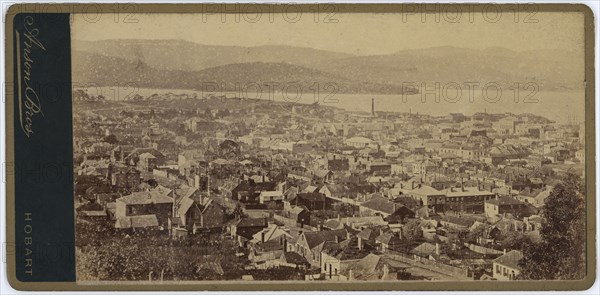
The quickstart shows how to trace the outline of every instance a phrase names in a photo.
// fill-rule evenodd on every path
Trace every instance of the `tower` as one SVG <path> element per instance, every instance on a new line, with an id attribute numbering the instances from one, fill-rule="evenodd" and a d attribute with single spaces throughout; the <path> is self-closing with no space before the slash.
<path id="1" fill-rule="evenodd" d="M 372 98 L 372 116 L 375 117 L 375 107 L 374 98 Z"/>

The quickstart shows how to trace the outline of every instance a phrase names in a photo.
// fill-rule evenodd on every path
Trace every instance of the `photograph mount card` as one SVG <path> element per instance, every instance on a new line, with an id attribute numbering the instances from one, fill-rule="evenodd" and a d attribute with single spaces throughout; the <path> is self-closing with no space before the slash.
<path id="1" fill-rule="evenodd" d="M 156 5 L 134 4 L 64 4 L 50 14 L 45 4 L 11 6 L 6 17 L 6 122 L 7 254 L 9 283 L 18 290 L 487 290 L 582 290 L 590 287 L 596 279 L 594 16 L 585 5 L 507 4 L 376 4 L 362 5 L 340 4 L 282 5 L 232 4 Z"/>

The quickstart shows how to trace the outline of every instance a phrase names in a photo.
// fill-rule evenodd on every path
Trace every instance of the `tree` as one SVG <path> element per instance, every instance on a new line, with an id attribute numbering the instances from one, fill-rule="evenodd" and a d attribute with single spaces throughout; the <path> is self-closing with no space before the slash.
<path id="1" fill-rule="evenodd" d="M 402 270 L 398 272 L 397 275 L 398 280 L 413 280 L 415 279 L 411 273 L 405 270 Z"/>
<path id="2" fill-rule="evenodd" d="M 79 89 L 78 89 L 73 92 L 73 96 L 74 100 L 82 101 L 86 101 L 90 98 L 87 92 L 83 90 Z"/>
<path id="3" fill-rule="evenodd" d="M 471 231 L 469 231 L 466 235 L 466 242 L 471 243 L 477 243 L 480 237 L 484 237 L 486 232 L 487 232 L 489 226 L 485 225 L 486 224 L 481 224 Z"/>
<path id="4" fill-rule="evenodd" d="M 456 238 L 454 239 L 451 238 L 450 240 L 455 243 L 457 243 L 462 247 L 465 243 L 469 242 L 469 231 L 465 229 L 466 230 L 459 230 L 456 234 Z"/>
<path id="5" fill-rule="evenodd" d="M 352 205 L 345 203 L 341 203 L 337 211 L 338 211 L 341 217 L 344 217 L 353 216 L 355 213 L 354 207 Z"/>
<path id="6" fill-rule="evenodd" d="M 503 249 L 514 250 L 522 250 L 532 243 L 531 238 L 524 234 L 519 232 L 515 232 L 511 231 L 504 235 L 503 239 L 500 243 Z"/>
<path id="7" fill-rule="evenodd" d="M 147 182 L 152 188 L 154 188 L 158 186 L 160 184 L 154 179 L 148 179 Z"/>
<path id="8" fill-rule="evenodd" d="M 148 234 L 137 236 L 133 235 L 125 237 L 117 236 L 103 238 L 102 243 L 77 247 L 77 274 L 84 280 L 121 280 L 130 281 L 134 280 L 145 281 L 151 278 L 158 281 L 163 274 L 165 280 L 194 280 L 201 279 L 194 271 L 195 262 L 202 259 L 202 254 L 208 249 L 197 247 L 187 247 L 175 244 L 167 239 L 161 239 Z M 210 249 L 211 252 L 218 253 L 218 251 Z"/>
<path id="9" fill-rule="evenodd" d="M 104 137 L 103 141 L 108 143 L 111 144 L 117 144 L 118 142 L 117 137 L 113 134 L 111 134 Z"/>
<path id="10" fill-rule="evenodd" d="M 420 221 L 417 219 L 410 219 L 403 227 L 403 235 L 406 239 L 410 241 L 414 241 L 422 237 L 422 230 L 420 225 Z"/>
<path id="11" fill-rule="evenodd" d="M 240 220 L 240 219 L 248 217 L 249 216 L 245 213 L 243 208 L 238 204 L 236 204 L 236 207 L 228 214 L 230 219 L 235 219 Z"/>
<path id="12" fill-rule="evenodd" d="M 579 177 L 573 174 L 568 174 L 561 183 L 556 186 L 545 201 L 542 213 L 543 220 L 540 232 L 542 241 L 531 246 L 523 249 L 523 258 L 519 264 L 522 269 L 521 278 L 537 280 L 542 279 L 560 279 L 564 280 L 585 278 L 585 215 L 584 187 Z"/>
<path id="13" fill-rule="evenodd" d="M 219 110 L 218 111 L 217 116 L 221 118 L 224 117 L 229 116 L 231 114 L 229 110 L 230 109 L 221 109 Z"/>

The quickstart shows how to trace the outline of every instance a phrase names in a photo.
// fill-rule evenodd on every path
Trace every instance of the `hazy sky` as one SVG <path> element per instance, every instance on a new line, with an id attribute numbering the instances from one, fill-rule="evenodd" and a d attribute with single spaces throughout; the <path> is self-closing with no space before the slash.
<path id="1" fill-rule="evenodd" d="M 556 49 L 570 50 L 577 54 L 583 54 L 583 13 L 540 12 L 526 20 L 528 13 L 520 12 L 516 23 L 515 12 L 504 12 L 496 22 L 492 22 L 496 16 L 490 12 L 487 16 L 480 12 L 469 13 L 464 10 L 457 23 L 452 23 L 456 18 L 456 14 L 400 14 L 336 13 L 330 19 L 338 23 L 323 23 L 327 15 L 307 12 L 298 15 L 290 12 L 286 19 L 283 14 L 269 14 L 265 12 L 259 15 L 251 13 L 239 15 L 237 20 L 233 14 L 223 16 L 215 14 L 136 14 L 127 21 L 136 19 L 137 23 L 124 22 L 126 14 L 114 15 L 90 16 L 74 15 L 72 30 L 72 38 L 80 40 L 127 39 L 181 39 L 209 45 L 235 45 L 240 46 L 285 45 L 306 47 L 364 55 L 371 54 L 384 54 L 406 49 L 415 49 L 442 46 L 450 46 L 481 49 L 489 47 L 504 47 L 515 50 Z M 535 19 L 538 23 L 524 23 Z"/>

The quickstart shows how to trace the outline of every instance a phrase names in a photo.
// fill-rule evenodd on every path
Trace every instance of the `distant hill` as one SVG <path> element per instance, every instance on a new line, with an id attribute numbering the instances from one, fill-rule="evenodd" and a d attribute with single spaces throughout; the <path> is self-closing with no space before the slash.
<path id="1" fill-rule="evenodd" d="M 116 57 L 78 51 L 73 51 L 73 80 L 80 85 L 92 85 L 103 86 L 126 85 L 132 83 L 138 87 L 151 88 L 210 90 L 216 84 L 221 90 L 238 91 L 244 87 L 248 87 L 248 91 L 256 91 L 255 84 L 259 85 L 265 94 L 272 90 L 279 91 L 289 85 L 288 93 L 295 94 L 297 90 L 296 86 L 300 87 L 304 95 L 309 95 L 318 87 L 321 94 L 325 95 L 334 91 L 341 93 L 402 93 L 401 87 L 392 85 L 354 81 L 326 72 L 301 66 L 284 63 L 272 63 L 258 62 L 231 64 L 209 68 L 198 71 L 193 71 L 158 69 L 150 66 L 142 61 L 135 62 Z"/>
<path id="2" fill-rule="evenodd" d="M 579 89 L 583 87 L 584 73 L 584 58 L 576 59 L 571 53 L 555 50 L 542 50 L 518 52 L 503 48 L 490 48 L 482 50 L 450 47 L 439 47 L 420 50 L 406 50 L 387 55 L 357 56 L 320 63 L 316 68 L 338 73 L 349 79 L 395 84 L 406 82 L 434 81 L 442 83 L 453 82 L 461 83 L 468 82 L 496 82 L 502 85 L 508 85 L 516 83 L 524 84 L 530 82 L 538 83 L 541 90 Z"/>
<path id="3" fill-rule="evenodd" d="M 87 41 L 74 41 L 72 47 L 76 50 L 121 58 L 134 63 L 142 62 L 151 67 L 160 69 L 194 71 L 230 64 L 257 62 L 274 63 L 286 63 L 304 66 L 313 67 L 325 61 L 329 61 L 353 56 L 348 54 L 314 49 L 285 46 L 268 46 L 250 47 L 205 45 L 181 40 L 122 40 Z"/>
<path id="4" fill-rule="evenodd" d="M 338 93 L 401 93 L 403 82 L 438 82 L 442 83 L 455 82 L 460 84 L 466 82 L 496 82 L 507 88 L 515 83 L 523 85 L 529 82 L 537 83 L 540 91 L 582 89 L 584 59 L 574 57 L 572 53 L 558 50 L 543 50 L 516 52 L 505 48 L 497 47 L 480 50 L 451 47 L 439 47 L 414 50 L 403 50 L 392 54 L 361 56 L 314 49 L 285 46 L 269 46 L 249 47 L 204 45 L 181 40 L 105 40 L 101 41 L 73 41 L 73 68 L 74 80 L 82 82 L 86 81 L 106 86 L 116 83 L 135 82 L 139 87 L 158 88 L 187 88 L 198 89 L 204 82 L 213 82 L 235 88 L 235 84 L 274 82 L 281 84 L 299 82 L 305 90 L 317 82 L 321 87 L 330 82 L 339 86 Z"/>

